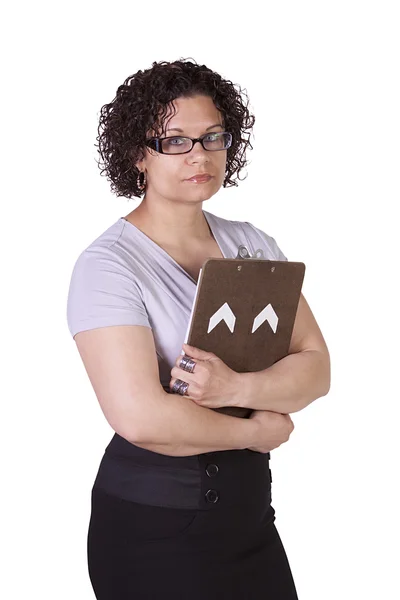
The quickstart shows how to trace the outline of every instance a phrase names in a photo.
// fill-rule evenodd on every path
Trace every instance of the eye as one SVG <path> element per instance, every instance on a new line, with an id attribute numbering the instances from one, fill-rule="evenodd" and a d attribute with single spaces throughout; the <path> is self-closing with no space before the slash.
<path id="1" fill-rule="evenodd" d="M 206 135 L 204 139 L 207 141 L 216 141 L 219 137 L 220 136 L 219 132 L 214 132 L 216 133 L 211 133 Z"/>
<path id="2" fill-rule="evenodd" d="M 172 137 L 164 141 L 169 145 L 180 145 L 185 143 L 185 138 L 177 137 Z"/>

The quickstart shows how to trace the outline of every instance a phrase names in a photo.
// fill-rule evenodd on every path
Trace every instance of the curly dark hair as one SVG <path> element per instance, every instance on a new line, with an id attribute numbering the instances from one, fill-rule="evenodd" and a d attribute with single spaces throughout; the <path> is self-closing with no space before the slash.
<path id="1" fill-rule="evenodd" d="M 116 96 L 111 103 L 103 105 L 101 109 L 97 140 L 99 144 L 95 144 L 103 161 L 98 161 L 99 166 L 111 182 L 111 190 L 117 195 L 129 198 L 142 196 L 143 192 L 138 186 L 137 180 L 139 172 L 135 164 L 144 157 L 146 148 L 144 141 L 149 131 L 153 131 L 155 136 L 163 135 L 166 128 L 165 116 L 171 111 L 170 119 L 176 113 L 172 101 L 181 97 L 192 97 L 196 95 L 205 95 L 211 97 L 217 109 L 221 112 L 225 130 L 232 133 L 232 145 L 227 151 L 226 172 L 223 187 L 237 186 L 236 178 L 240 180 L 239 173 L 248 163 L 244 154 L 249 146 L 251 150 L 250 134 L 256 118 L 248 111 L 248 97 L 240 87 L 225 79 L 204 65 L 199 65 L 192 59 L 182 59 L 172 62 L 163 61 L 152 63 L 152 67 L 129 76 L 117 90 Z"/>

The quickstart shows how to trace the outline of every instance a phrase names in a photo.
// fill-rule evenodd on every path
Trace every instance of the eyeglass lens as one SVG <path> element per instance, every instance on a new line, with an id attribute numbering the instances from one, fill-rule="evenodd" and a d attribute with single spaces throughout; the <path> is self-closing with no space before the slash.
<path id="1" fill-rule="evenodd" d="M 192 146 L 192 142 L 190 138 L 178 136 L 172 136 L 174 137 L 169 137 L 162 140 L 162 152 L 169 154 L 177 154 L 190 151 Z M 230 134 L 219 132 L 208 134 L 202 138 L 205 149 L 213 151 L 214 150 L 223 150 L 230 146 Z"/>

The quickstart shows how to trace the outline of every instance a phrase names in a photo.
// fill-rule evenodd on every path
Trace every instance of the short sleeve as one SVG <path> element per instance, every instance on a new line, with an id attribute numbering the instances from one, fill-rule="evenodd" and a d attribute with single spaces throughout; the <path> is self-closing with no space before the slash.
<path id="1" fill-rule="evenodd" d="M 246 221 L 246 225 L 250 226 L 255 235 L 257 235 L 260 241 L 266 246 L 267 252 L 272 258 L 272 260 L 288 261 L 288 259 L 278 245 L 274 238 L 252 224 Z"/>
<path id="2" fill-rule="evenodd" d="M 67 317 L 68 327 L 72 336 L 81 331 L 102 327 L 118 325 L 142 325 L 151 327 L 142 297 L 140 287 L 132 271 L 122 260 L 118 255 L 113 255 L 107 248 L 103 252 L 85 250 L 78 258 L 73 269 L 69 289 L 67 303 Z"/>

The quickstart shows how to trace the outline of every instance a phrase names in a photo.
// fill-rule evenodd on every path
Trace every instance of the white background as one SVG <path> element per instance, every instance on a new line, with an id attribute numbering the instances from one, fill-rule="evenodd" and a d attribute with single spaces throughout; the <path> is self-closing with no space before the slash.
<path id="1" fill-rule="evenodd" d="M 292 417 L 296 427 L 288 443 L 272 452 L 273 496 L 277 526 L 289 558 L 300 600 L 399 599 L 399 476 L 398 405 L 399 401 L 398 232 L 400 111 L 398 2 L 364 0 L 249 2 L 234 5 L 230 2 L 175 3 L 95 2 L 20 2 L 3 13 L 1 118 L 2 188 L 3 373 L 1 377 L 2 511 L 1 536 L 6 560 L 2 560 L 1 596 L 6 599 L 83 600 L 94 598 L 87 572 L 86 539 L 90 510 L 90 492 L 103 452 L 113 433 L 102 413 L 66 324 L 66 301 L 72 267 L 79 253 L 111 224 L 137 206 L 138 201 L 115 197 L 96 163 L 95 141 L 100 107 L 114 98 L 118 86 L 130 75 L 156 61 L 191 57 L 247 90 L 256 119 L 248 176 L 237 188 L 223 189 L 202 207 L 227 219 L 250 221 L 276 239 L 288 259 L 307 264 L 303 292 L 321 328 L 331 353 L 332 377 L 330 393 Z"/>

